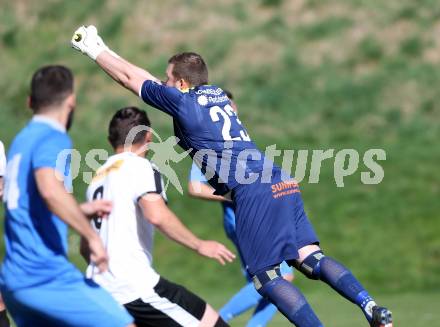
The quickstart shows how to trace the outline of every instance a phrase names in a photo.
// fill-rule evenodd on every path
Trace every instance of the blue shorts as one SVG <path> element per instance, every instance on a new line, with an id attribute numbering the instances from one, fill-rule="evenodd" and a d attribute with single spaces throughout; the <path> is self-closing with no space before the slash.
<path id="1" fill-rule="evenodd" d="M 236 235 L 241 254 L 247 266 L 247 271 L 252 275 L 265 268 L 279 264 L 283 261 L 298 259 L 298 250 L 307 245 L 320 243 L 313 228 L 305 213 L 298 186 L 295 182 L 282 182 L 280 170 L 274 170 L 271 183 L 264 183 L 258 182 L 240 185 L 235 188 L 232 195 L 235 206 L 236 224 Z"/>
<path id="2" fill-rule="evenodd" d="M 90 326 L 124 327 L 132 323 L 133 319 L 124 308 L 115 301 L 111 295 L 94 282 L 85 278 L 79 271 L 72 271 L 48 282 L 37 286 L 11 291 L 2 289 L 2 295 L 7 308 L 18 327 L 22 327 L 30 326 L 34 327 L 63 326 L 79 326 L 83 327 Z"/>
<path id="3" fill-rule="evenodd" d="M 246 270 L 246 264 L 242 255 L 239 248 L 235 228 L 236 228 L 235 223 L 235 219 L 233 224 L 228 220 L 224 219 L 224 226 L 225 232 L 228 238 L 232 241 L 236 248 L 239 253 L 240 259 L 242 266 L 242 270 L 248 282 L 252 282 L 252 277 Z M 289 266 L 286 262 L 283 261 L 280 266 L 281 275 L 293 275 L 293 268 Z"/>

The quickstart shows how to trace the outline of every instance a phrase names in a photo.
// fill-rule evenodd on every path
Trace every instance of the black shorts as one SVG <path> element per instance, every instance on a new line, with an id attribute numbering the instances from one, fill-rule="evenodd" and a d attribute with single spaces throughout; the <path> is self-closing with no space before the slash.
<path id="1" fill-rule="evenodd" d="M 134 317 L 137 327 L 174 327 L 183 326 L 187 327 L 198 326 L 204 314 L 207 304 L 199 297 L 182 286 L 173 283 L 161 277 L 154 289 L 154 295 L 149 297 L 143 297 L 124 305 L 130 314 Z"/>

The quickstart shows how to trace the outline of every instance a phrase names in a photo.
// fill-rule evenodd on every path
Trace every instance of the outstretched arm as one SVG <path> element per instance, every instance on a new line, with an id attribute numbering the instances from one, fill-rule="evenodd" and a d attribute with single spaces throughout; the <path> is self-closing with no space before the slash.
<path id="1" fill-rule="evenodd" d="M 194 161 L 191 167 L 191 170 L 189 175 L 188 190 L 189 195 L 193 197 L 202 199 L 206 200 L 222 202 L 227 201 L 231 201 L 224 197 L 214 194 L 214 188 L 209 185 L 207 180 L 197 165 L 195 161 Z"/>
<path id="2" fill-rule="evenodd" d="M 227 262 L 231 262 L 236 256 L 231 252 L 222 244 L 215 241 L 202 240 L 197 237 L 187 228 L 186 228 L 173 212 L 169 209 L 160 195 L 153 193 L 149 193 L 140 198 L 138 202 L 142 210 L 144 217 L 164 234 L 172 240 L 189 248 L 206 257 L 215 259 L 223 265 Z"/>
<path id="3" fill-rule="evenodd" d="M 139 91 L 144 81 L 149 80 L 160 82 L 159 80 L 147 71 L 139 67 L 132 64 L 118 55 L 107 47 L 100 36 L 98 35 L 96 27 L 92 25 L 87 27 L 82 26 L 76 30 L 72 38 L 71 43 L 72 47 L 93 59 L 108 75 L 118 83 L 131 91 L 137 95 L 139 95 Z"/>
<path id="4" fill-rule="evenodd" d="M 147 71 L 130 63 L 108 48 L 97 33 L 96 27 L 92 26 L 81 26 L 73 35 L 71 42 L 73 48 L 87 55 L 92 59 L 113 79 L 120 84 L 142 98 L 144 102 L 172 116 L 178 115 L 180 101 L 183 93 L 174 87 L 168 87 L 164 85 L 155 77 Z"/>
<path id="5" fill-rule="evenodd" d="M 201 199 L 213 201 L 217 201 L 221 202 L 228 201 L 225 197 L 217 195 L 214 195 L 214 188 L 213 188 L 208 184 L 203 182 L 197 181 L 189 181 L 188 186 L 188 192 L 190 196 Z"/>
<path id="6" fill-rule="evenodd" d="M 100 53 L 96 59 L 96 63 L 114 80 L 121 85 L 134 93 L 138 96 L 140 88 L 145 80 L 150 80 L 155 81 L 161 83 L 158 79 L 152 75 L 147 71 L 141 68 L 130 63 L 121 57 L 117 57 L 111 54 L 111 52 L 105 50 Z"/>

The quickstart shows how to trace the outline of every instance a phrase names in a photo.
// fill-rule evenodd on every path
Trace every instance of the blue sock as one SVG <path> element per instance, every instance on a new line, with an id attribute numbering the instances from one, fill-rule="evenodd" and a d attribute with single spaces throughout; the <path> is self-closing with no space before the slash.
<path id="1" fill-rule="evenodd" d="M 220 316 L 227 322 L 233 318 L 237 316 L 251 308 L 257 305 L 262 298 L 260 294 L 255 290 L 253 283 L 248 283 L 227 302 L 219 311 Z"/>
<path id="2" fill-rule="evenodd" d="M 297 326 L 304 327 L 324 327 L 304 297 L 298 289 L 294 285 L 280 277 L 276 277 L 276 278 L 265 283 L 258 291 L 263 296 L 271 301 L 288 320 Z"/>
<path id="3" fill-rule="evenodd" d="M 271 303 L 267 300 L 263 298 L 261 298 L 254 312 L 254 313 L 251 318 L 248 322 L 246 326 L 247 327 L 263 327 L 267 325 L 276 313 L 277 312 L 277 308 Z"/>
<path id="4" fill-rule="evenodd" d="M 362 310 L 368 321 L 371 321 L 371 314 L 372 307 L 376 304 L 373 299 L 349 270 L 337 261 L 329 257 L 323 257 L 319 262 L 318 268 L 317 266 L 312 273 L 328 284 L 340 294 L 350 301 L 358 305 Z"/>

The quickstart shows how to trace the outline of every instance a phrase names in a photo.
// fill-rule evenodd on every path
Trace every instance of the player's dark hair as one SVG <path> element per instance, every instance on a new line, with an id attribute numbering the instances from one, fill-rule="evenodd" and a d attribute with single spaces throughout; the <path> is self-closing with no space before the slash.
<path id="1" fill-rule="evenodd" d="M 30 107 L 35 113 L 39 112 L 42 108 L 59 105 L 70 95 L 73 93 L 74 81 L 72 72 L 67 67 L 59 65 L 52 65 L 48 66 L 45 66 L 37 70 L 32 77 L 30 88 Z"/>
<path id="2" fill-rule="evenodd" d="M 187 82 L 192 86 L 198 86 L 208 84 L 208 69 L 202 57 L 198 54 L 191 52 L 185 52 L 174 55 L 167 62 L 174 65 L 172 72 L 173 76 L 178 79 L 183 79 Z"/>
<path id="3" fill-rule="evenodd" d="M 140 109 L 136 107 L 126 107 L 117 111 L 112 118 L 109 125 L 108 132 L 108 139 L 111 144 L 113 148 L 124 145 L 128 136 L 130 132 L 134 127 L 141 126 L 151 127 L 151 123 L 145 111 Z M 133 139 L 132 144 L 140 143 L 144 141 L 147 130 L 143 129 L 136 133 Z"/>
<path id="4" fill-rule="evenodd" d="M 233 100 L 233 95 L 229 90 L 225 89 L 223 89 L 223 90 L 227 97 L 231 100 Z"/>

